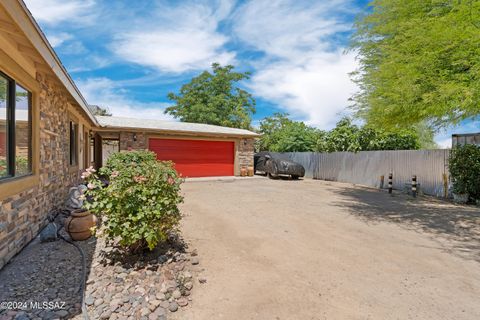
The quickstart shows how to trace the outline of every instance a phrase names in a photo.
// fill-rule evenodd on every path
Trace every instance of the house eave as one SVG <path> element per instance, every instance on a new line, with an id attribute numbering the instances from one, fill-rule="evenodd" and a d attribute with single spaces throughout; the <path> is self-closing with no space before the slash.
<path id="1" fill-rule="evenodd" d="M 100 126 L 97 120 L 88 108 L 88 104 L 82 95 L 55 52 L 29 10 L 23 1 L 24 0 L 3 0 L 2 4 L 7 10 L 19 29 L 27 36 L 33 46 L 38 52 L 45 62 L 75 101 L 81 108 L 92 122 L 97 126 Z"/>
<path id="2" fill-rule="evenodd" d="M 194 131 L 180 130 L 158 129 L 146 128 L 133 127 L 111 126 L 100 126 L 99 131 L 98 128 L 96 130 L 100 132 L 117 131 L 142 132 L 153 134 L 183 135 L 184 136 L 200 136 L 211 137 L 234 138 L 238 138 L 249 139 L 260 138 L 261 134 L 243 134 L 229 133 L 207 132 Z"/>

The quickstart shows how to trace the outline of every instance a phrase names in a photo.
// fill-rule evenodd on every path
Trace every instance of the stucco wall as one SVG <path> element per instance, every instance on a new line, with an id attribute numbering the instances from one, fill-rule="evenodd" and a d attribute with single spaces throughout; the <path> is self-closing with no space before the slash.
<path id="1" fill-rule="evenodd" d="M 69 117 L 67 97 L 62 93 L 50 82 L 46 81 L 42 74 L 37 74 L 37 80 L 40 85 L 36 107 L 39 108 L 39 117 L 38 148 L 39 154 L 38 183 L 34 186 L 0 200 L 0 268 L 28 243 L 46 223 L 47 214 L 54 209 L 63 205 L 69 187 L 79 180 L 78 170 L 71 170 L 69 163 Z M 12 182 L 0 182 L 5 185 Z"/>

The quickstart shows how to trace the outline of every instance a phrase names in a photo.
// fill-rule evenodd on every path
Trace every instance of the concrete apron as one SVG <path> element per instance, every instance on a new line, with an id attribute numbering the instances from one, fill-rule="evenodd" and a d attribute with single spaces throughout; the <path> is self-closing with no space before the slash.
<path id="1" fill-rule="evenodd" d="M 261 179 L 265 179 L 265 177 L 256 175 L 256 176 L 251 177 L 231 176 L 225 176 L 205 177 L 199 177 L 185 178 L 185 182 L 197 182 L 218 181 L 229 181 L 244 180 Z"/>

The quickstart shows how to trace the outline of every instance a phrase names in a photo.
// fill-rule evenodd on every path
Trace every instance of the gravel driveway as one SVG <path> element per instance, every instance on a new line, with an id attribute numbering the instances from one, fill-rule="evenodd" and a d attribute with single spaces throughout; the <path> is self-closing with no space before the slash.
<path id="1" fill-rule="evenodd" d="M 185 217 L 182 228 L 186 240 L 197 249 L 207 282 L 197 288 L 193 301 L 182 314 L 181 319 L 388 319 L 480 319 L 480 214 L 478 208 L 458 206 L 431 199 L 414 199 L 401 195 L 390 196 L 386 193 L 345 184 L 311 180 L 293 181 L 245 178 L 245 180 L 225 181 L 188 182 L 183 185 L 185 201 L 182 207 Z"/>

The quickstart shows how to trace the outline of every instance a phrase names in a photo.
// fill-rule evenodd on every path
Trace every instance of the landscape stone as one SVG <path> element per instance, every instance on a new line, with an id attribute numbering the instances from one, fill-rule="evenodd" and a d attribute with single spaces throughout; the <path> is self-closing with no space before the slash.
<path id="1" fill-rule="evenodd" d="M 183 298 L 178 299 L 177 302 L 179 306 L 184 307 L 188 305 L 188 301 L 187 299 L 182 297 Z"/>
<path id="2" fill-rule="evenodd" d="M 168 310 L 169 308 L 169 311 L 174 312 L 176 312 L 178 310 L 178 306 L 177 302 L 173 301 L 169 304 Z"/>

